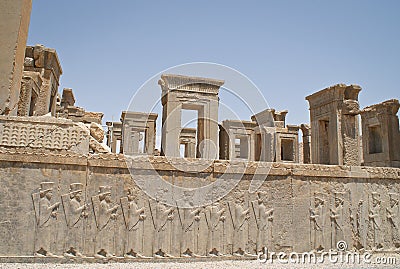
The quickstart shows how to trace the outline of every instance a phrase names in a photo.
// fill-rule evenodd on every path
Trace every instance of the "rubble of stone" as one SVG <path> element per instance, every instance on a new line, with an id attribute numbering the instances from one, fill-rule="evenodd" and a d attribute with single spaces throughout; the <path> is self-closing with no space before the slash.
<path id="1" fill-rule="evenodd" d="M 57 117 L 61 117 L 70 119 L 76 122 L 82 122 L 88 124 L 94 123 L 102 125 L 102 119 L 104 114 L 100 112 L 89 112 L 84 110 L 86 109 L 79 107 L 75 106 L 75 98 L 72 89 L 68 88 L 64 88 L 62 94 L 60 101 L 57 105 L 56 113 Z"/>

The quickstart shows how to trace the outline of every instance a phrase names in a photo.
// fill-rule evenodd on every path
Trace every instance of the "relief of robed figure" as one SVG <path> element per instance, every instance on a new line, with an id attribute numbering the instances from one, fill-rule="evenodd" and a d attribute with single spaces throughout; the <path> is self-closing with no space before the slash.
<path id="1" fill-rule="evenodd" d="M 244 200 L 241 196 L 236 203 L 228 202 L 228 206 L 233 226 L 233 255 L 242 255 L 246 254 L 246 247 L 248 240 L 248 221 L 250 217 L 250 208 L 244 209 Z"/>
<path id="2" fill-rule="evenodd" d="M 36 250 L 35 255 L 42 256 L 54 256 L 51 250 L 54 246 L 56 242 L 55 233 L 57 221 L 58 211 L 61 202 L 52 203 L 53 191 L 54 182 L 41 182 L 40 185 L 39 191 L 32 194 L 33 203 L 35 212 L 36 220 Z"/>
<path id="3" fill-rule="evenodd" d="M 101 258 L 114 257 L 115 255 L 116 244 L 115 240 L 114 233 L 116 222 L 118 216 L 117 211 L 120 205 L 112 205 L 111 196 L 111 186 L 99 186 L 99 194 L 91 197 L 96 223 L 97 228 L 96 243 L 96 247 L 97 251 L 94 257 Z"/>
<path id="4" fill-rule="evenodd" d="M 172 244 L 174 243 L 178 244 L 178 242 L 172 242 L 173 225 L 175 224 L 175 208 L 164 205 L 162 202 L 156 202 L 155 205 L 149 201 L 149 207 L 151 211 L 152 220 L 154 227 L 155 231 L 154 242 L 153 241 L 154 249 L 154 255 L 159 258 L 168 257 L 172 257 L 171 253 L 172 249 Z"/>
<path id="5" fill-rule="evenodd" d="M 138 202 L 138 195 L 130 188 L 126 197 L 121 197 L 121 205 L 125 224 L 127 233 L 126 242 L 125 256 L 130 258 L 137 257 L 142 257 L 143 249 L 143 230 L 144 221 L 146 217 L 144 207 L 139 207 Z"/>
<path id="6" fill-rule="evenodd" d="M 272 227 L 273 221 L 274 215 L 273 217 L 274 209 L 272 208 L 267 208 L 261 193 L 257 193 L 257 199 L 251 203 L 253 213 L 255 218 L 255 222 L 257 227 L 256 252 L 256 253 L 263 252 L 265 248 L 271 248 L 273 240 Z"/>
<path id="7" fill-rule="evenodd" d="M 226 218 L 225 213 L 225 208 L 221 206 L 219 202 L 215 202 L 215 203 L 205 208 L 205 216 L 208 228 L 207 247 L 207 255 L 217 256 L 222 255 L 222 251 L 225 241 L 224 226 Z"/>
<path id="8" fill-rule="evenodd" d="M 83 240 L 82 236 L 84 223 L 82 221 L 88 217 L 87 207 L 89 207 L 82 202 L 83 183 L 71 183 L 70 186 L 69 193 L 65 194 L 61 196 L 65 217 L 66 222 L 68 229 L 66 241 L 66 251 L 64 255 L 73 257 L 78 256 L 82 256 L 81 251 L 83 247 Z"/>
<path id="9" fill-rule="evenodd" d="M 387 217 L 389 228 L 392 246 L 392 248 L 396 249 L 400 248 L 400 215 L 399 198 L 399 194 L 395 193 L 389 193 L 389 207 L 386 209 Z"/>

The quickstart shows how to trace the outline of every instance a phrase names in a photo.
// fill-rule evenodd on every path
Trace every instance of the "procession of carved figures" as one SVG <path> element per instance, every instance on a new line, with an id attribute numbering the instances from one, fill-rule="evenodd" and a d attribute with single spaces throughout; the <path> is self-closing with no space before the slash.
<path id="1" fill-rule="evenodd" d="M 356 250 L 366 249 L 373 250 L 380 250 L 387 249 L 394 250 L 400 248 L 400 236 L 399 223 L 400 225 L 399 197 L 398 193 L 390 192 L 388 196 L 387 206 L 384 208 L 382 204 L 383 201 L 380 193 L 372 191 L 365 196 L 366 200 L 351 201 L 351 196 L 350 192 L 334 192 L 329 196 L 319 192 L 314 192 L 313 205 L 310 209 L 311 233 L 311 244 L 312 248 L 318 251 L 335 249 L 338 241 L 353 242 L 353 246 L 349 246 Z M 349 230 L 347 231 L 345 226 L 349 226 Z M 385 241 L 385 236 L 389 238 Z M 328 199 L 331 199 L 330 204 Z"/>
<path id="2" fill-rule="evenodd" d="M 42 182 L 38 192 L 34 192 L 32 196 L 36 219 L 35 256 L 57 256 L 52 251 L 52 244 L 55 240 L 52 230 L 61 214 L 65 220 L 66 232 L 64 256 L 71 257 L 93 256 L 99 258 L 108 258 L 122 255 L 116 251 L 117 240 L 123 240 L 123 257 L 128 258 L 173 257 L 177 256 L 188 257 L 195 257 L 229 255 L 254 255 L 266 248 L 273 249 L 274 237 L 273 229 L 274 217 L 274 208 L 266 202 L 267 193 L 257 192 L 255 200 L 246 202 L 243 195 L 235 197 L 234 201 L 218 202 L 201 208 L 185 209 L 170 207 L 152 200 L 146 200 L 147 205 L 139 206 L 140 191 L 131 188 L 116 203 L 113 199 L 111 186 L 100 186 L 97 195 L 83 199 L 84 185 L 80 183 L 70 184 L 68 193 L 61 195 L 61 202 L 53 202 L 54 182 Z M 383 209 L 381 195 L 375 191 L 367 195 L 367 200 L 351 201 L 350 192 L 336 191 L 329 194 L 314 192 L 310 202 L 309 216 L 310 230 L 310 247 L 316 251 L 335 249 L 337 242 L 350 237 L 354 249 L 400 249 L 399 216 L 399 195 L 393 192 L 389 193 L 388 207 Z M 93 253 L 82 253 L 85 242 L 84 237 L 90 215 L 95 221 L 95 233 L 93 241 Z M 115 233 L 117 226 L 121 226 L 118 220 L 124 223 L 122 238 L 117 239 Z M 151 253 L 145 251 L 147 240 L 151 240 Z M 384 235 L 389 231 L 390 245 L 384 239 Z M 255 232 L 250 228 L 252 220 L 255 225 Z M 90 202 L 86 204 L 85 199 Z"/>

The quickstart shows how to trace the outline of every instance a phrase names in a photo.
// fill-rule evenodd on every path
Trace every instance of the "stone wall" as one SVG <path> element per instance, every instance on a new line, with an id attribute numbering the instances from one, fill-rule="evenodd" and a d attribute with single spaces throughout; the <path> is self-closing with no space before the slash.
<path id="1" fill-rule="evenodd" d="M 399 213 L 400 168 L 382 168 L 274 163 L 266 180 L 257 192 L 250 194 L 248 190 L 257 166 L 269 166 L 261 162 L 248 162 L 244 175 L 238 185 L 223 199 L 210 205 L 195 209 L 174 208 L 151 199 L 140 190 L 131 176 L 122 155 L 105 154 L 85 156 L 70 156 L 51 153 L 28 153 L 23 149 L 8 150 L 3 148 L 0 153 L 0 176 L 2 184 L 0 191 L 0 256 L 60 256 L 75 257 L 79 256 L 103 258 L 110 257 L 130 258 L 135 257 L 233 255 L 254 254 L 262 247 L 283 251 L 302 251 L 336 249 L 336 241 L 345 240 L 350 249 L 394 250 L 400 246 L 399 229 Z M 151 157 L 150 161 L 159 175 L 168 182 L 187 187 L 196 187 L 213 183 L 230 166 L 243 166 L 243 162 L 215 161 L 202 173 L 180 172 L 169 163 L 175 160 L 164 157 Z M 149 171 L 140 163 L 147 157 L 140 157 L 134 161 L 140 169 L 135 170 L 135 179 L 147 180 Z M 201 160 L 193 160 L 192 166 L 200 165 Z M 228 180 L 236 175 L 227 175 Z"/>
<path id="2" fill-rule="evenodd" d="M 27 153 L 47 153 L 51 152 L 61 154 L 78 154 L 87 155 L 89 152 L 89 140 L 90 136 L 89 129 L 83 124 L 75 123 L 70 120 L 64 119 L 59 119 L 51 117 L 26 117 L 4 116 L 0 116 L 0 149 L 9 150 L 22 149 Z"/>
<path id="3" fill-rule="evenodd" d="M 0 87 L 0 115 L 17 115 L 17 109 L 19 98 L 24 61 L 25 50 L 28 32 L 32 0 L 4 0 L 0 2 Z"/>

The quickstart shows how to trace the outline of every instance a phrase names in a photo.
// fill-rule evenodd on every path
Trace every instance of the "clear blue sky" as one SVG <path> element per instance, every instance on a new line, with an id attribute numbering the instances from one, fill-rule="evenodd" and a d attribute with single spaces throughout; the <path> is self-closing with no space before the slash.
<path id="1" fill-rule="evenodd" d="M 61 78 L 60 93 L 64 87 L 73 88 L 78 104 L 89 111 L 101 111 L 105 113 L 104 120 L 119 119 L 121 110 L 125 110 L 134 92 L 150 77 L 171 66 L 196 61 L 214 62 L 235 68 L 250 78 L 261 90 L 271 107 L 278 109 L 289 109 L 288 123 L 297 124 L 309 121 L 308 104 L 303 97 L 336 83 L 361 84 L 360 102 L 362 107 L 392 98 L 399 98 L 400 78 L 400 1 L 284 1 L 148 1 L 118 0 L 114 1 L 96 0 L 34 0 L 31 18 L 28 43 L 32 45 L 39 43 L 57 50 L 64 73 Z M 159 91 L 159 86 L 155 85 L 154 89 Z"/>

